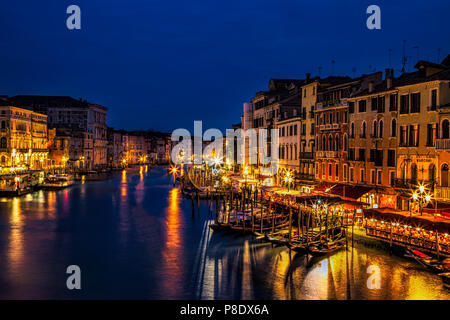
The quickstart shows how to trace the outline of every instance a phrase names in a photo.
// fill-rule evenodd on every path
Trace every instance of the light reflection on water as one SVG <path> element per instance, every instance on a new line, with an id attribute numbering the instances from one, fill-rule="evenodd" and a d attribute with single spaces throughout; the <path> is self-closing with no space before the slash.
<path id="1" fill-rule="evenodd" d="M 313 258 L 291 252 L 286 247 L 275 247 L 247 236 L 214 232 L 209 227 L 215 218 L 207 216 L 207 204 L 202 202 L 199 216 L 196 207 L 193 215 L 191 201 L 183 199 L 179 190 L 172 187 L 171 177 L 166 176 L 164 168 L 141 168 L 119 172 L 116 178 L 108 181 L 80 183 L 60 192 L 39 191 L 20 198 L 0 199 L 0 298 L 89 298 L 197 299 L 450 299 L 449 291 L 443 288 L 440 278 L 426 271 L 414 262 L 401 257 L 389 256 L 387 252 L 358 246 L 327 257 Z M 78 264 L 82 269 L 83 279 L 81 292 L 68 291 L 65 287 L 66 276 L 65 269 L 69 264 Z M 381 271 L 381 290 L 372 290 L 367 287 L 368 265 L 377 265 Z"/>

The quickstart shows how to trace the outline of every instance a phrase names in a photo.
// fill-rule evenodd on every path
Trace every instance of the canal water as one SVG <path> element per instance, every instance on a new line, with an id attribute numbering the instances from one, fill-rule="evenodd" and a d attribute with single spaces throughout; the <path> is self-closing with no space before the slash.
<path id="1" fill-rule="evenodd" d="M 166 169 L 161 167 L 124 172 L 107 181 L 79 183 L 65 190 L 54 192 L 39 191 L 19 198 L 0 199 L 0 299 L 314 299 L 450 299 L 450 291 L 444 288 L 439 277 L 430 273 L 413 261 L 360 245 L 325 258 L 313 258 L 291 253 L 284 247 L 274 247 L 248 236 L 214 232 L 207 226 L 213 222 L 213 217 L 209 217 L 207 203 L 201 203 L 199 215 L 196 208 L 193 215 L 191 201 L 183 199 L 178 189 L 172 187 L 172 179 L 166 175 Z M 69 265 L 78 265 L 81 269 L 81 290 L 68 290 L 66 286 L 66 270 Z M 374 270 L 380 272 L 377 278 L 369 278 Z M 379 278 L 379 289 L 375 286 Z"/>

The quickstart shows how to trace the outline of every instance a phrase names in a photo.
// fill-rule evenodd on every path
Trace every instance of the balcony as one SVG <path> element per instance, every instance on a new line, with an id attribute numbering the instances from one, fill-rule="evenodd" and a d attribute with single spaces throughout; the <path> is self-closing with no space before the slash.
<path id="1" fill-rule="evenodd" d="M 340 128 L 340 124 L 338 123 L 332 123 L 334 124 L 330 124 L 320 125 L 319 128 L 321 130 L 338 130 Z"/>
<path id="2" fill-rule="evenodd" d="M 450 187 L 438 187 L 437 190 L 437 197 L 446 200 L 450 200 Z"/>
<path id="3" fill-rule="evenodd" d="M 396 188 L 407 189 L 413 190 L 417 189 L 419 184 L 423 184 L 428 190 L 433 191 L 434 189 L 435 181 L 433 180 L 425 180 L 409 179 L 395 178 L 392 183 L 392 186 Z"/>
<path id="4" fill-rule="evenodd" d="M 316 158 L 339 158 L 339 152 L 337 151 L 316 151 Z"/>
<path id="5" fill-rule="evenodd" d="M 436 149 L 450 149 L 450 139 L 436 139 Z"/>
<path id="6" fill-rule="evenodd" d="M 299 155 L 299 159 L 314 159 L 314 153 L 312 152 L 300 152 Z"/>

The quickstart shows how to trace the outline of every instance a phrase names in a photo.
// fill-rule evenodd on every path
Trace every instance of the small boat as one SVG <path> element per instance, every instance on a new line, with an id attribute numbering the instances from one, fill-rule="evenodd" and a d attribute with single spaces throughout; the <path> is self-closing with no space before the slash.
<path id="1" fill-rule="evenodd" d="M 33 191 L 33 187 L 32 180 L 29 174 L 22 174 L 18 175 L 12 174 L 7 175 L 0 175 L 0 196 L 20 196 L 29 193 Z"/>
<path id="2" fill-rule="evenodd" d="M 309 253 L 310 253 L 317 256 L 335 252 L 339 250 L 344 247 L 345 243 L 345 239 L 340 239 L 332 242 L 324 243 L 322 242 L 318 244 L 309 245 L 307 248 Z"/>
<path id="3" fill-rule="evenodd" d="M 224 231 L 229 230 L 231 229 L 231 225 L 223 223 L 217 222 L 215 223 L 210 225 L 210 228 L 214 230 L 215 231 Z"/>
<path id="4" fill-rule="evenodd" d="M 442 273 L 438 275 L 442 278 L 442 279 L 444 287 L 448 288 L 449 290 L 450 288 L 450 272 L 445 272 L 447 273 Z"/>
<path id="5" fill-rule="evenodd" d="M 61 189 L 71 186 L 73 183 L 73 178 L 71 175 L 63 174 L 57 174 L 55 175 L 50 175 L 45 178 L 43 183 L 41 185 L 42 188 L 46 189 L 50 189 L 54 190 Z"/>
<path id="6" fill-rule="evenodd" d="M 301 243 L 291 242 L 286 244 L 289 249 L 299 253 L 306 253 L 307 251 L 308 245 L 307 247 L 306 243 Z"/>
<path id="7" fill-rule="evenodd" d="M 449 271 L 450 271 L 446 266 L 446 265 L 438 260 L 433 258 L 418 250 L 414 250 L 412 249 L 406 248 L 406 257 L 409 257 L 414 259 L 421 264 L 433 272 L 442 273 Z"/>

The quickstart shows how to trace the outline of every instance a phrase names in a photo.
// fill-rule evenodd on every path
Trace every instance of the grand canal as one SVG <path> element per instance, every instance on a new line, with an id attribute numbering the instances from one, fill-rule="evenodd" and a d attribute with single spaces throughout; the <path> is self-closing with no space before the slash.
<path id="1" fill-rule="evenodd" d="M 0 199 L 0 299 L 262 299 L 450 299 L 450 291 L 444 288 L 439 277 L 430 273 L 414 262 L 402 257 L 390 255 L 385 251 L 365 247 L 361 245 L 338 252 L 332 256 L 318 259 L 292 253 L 285 247 L 274 247 L 248 236 L 213 232 L 208 226 L 212 221 L 205 203 L 193 213 L 190 200 L 184 200 L 177 188 L 173 188 L 164 168 L 153 168 L 124 172 L 107 181 L 80 183 L 68 189 L 56 192 L 39 191 L 19 198 Z M 77 264 L 81 269 L 81 290 L 67 290 L 66 285 L 66 267 Z M 380 289 L 368 289 L 368 266 L 377 266 L 380 271 Z"/>

